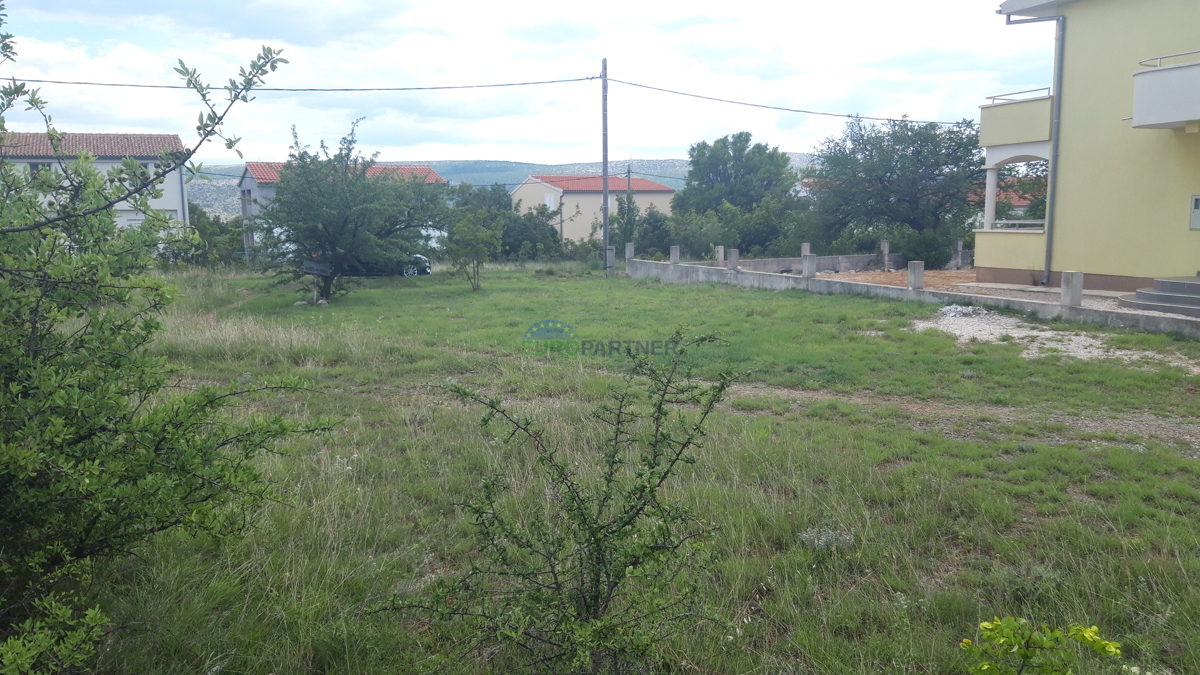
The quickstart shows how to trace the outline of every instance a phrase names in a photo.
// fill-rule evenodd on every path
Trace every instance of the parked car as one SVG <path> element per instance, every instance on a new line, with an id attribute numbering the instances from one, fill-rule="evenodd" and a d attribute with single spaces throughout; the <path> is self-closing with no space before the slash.
<path id="1" fill-rule="evenodd" d="M 431 262 L 427 257 L 417 254 L 411 255 L 411 263 L 405 266 L 403 272 L 404 276 L 408 276 L 427 275 L 431 274 Z"/>
<path id="2" fill-rule="evenodd" d="M 386 264 L 372 263 L 368 262 L 359 266 L 355 269 L 349 269 L 344 272 L 344 276 L 355 277 L 400 276 L 408 276 L 427 275 L 431 273 L 431 263 L 426 256 L 413 254 L 407 262 Z"/>

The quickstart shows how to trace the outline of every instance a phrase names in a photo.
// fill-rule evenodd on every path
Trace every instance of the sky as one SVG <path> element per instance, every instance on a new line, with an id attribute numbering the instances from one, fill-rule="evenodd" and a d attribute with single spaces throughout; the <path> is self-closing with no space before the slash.
<path id="1" fill-rule="evenodd" d="M 609 0 L 604 3 L 531 3 L 359 0 L 210 0 L 200 3 L 148 3 L 143 0 L 8 0 L 5 30 L 16 37 L 17 61 L 0 64 L 0 78 L 180 85 L 175 69 L 180 59 L 213 84 L 222 85 L 267 44 L 291 62 L 269 76 L 266 87 L 418 87 L 539 81 L 599 76 L 602 58 L 607 58 L 609 77 L 661 88 L 773 106 L 869 116 L 942 121 L 975 120 L 987 96 L 1050 85 L 1053 47 L 1053 24 L 1008 25 L 995 13 L 1000 0 L 681 1 Z M 237 105 L 224 124 L 247 160 L 285 161 L 295 132 L 303 145 L 336 144 L 358 118 L 358 148 L 385 161 L 481 159 L 544 163 L 594 162 L 601 158 L 601 83 L 597 80 L 520 87 L 427 92 L 335 93 L 260 92 L 251 103 Z M 766 110 L 690 98 L 609 82 L 609 159 L 686 158 L 690 145 L 741 131 L 784 151 L 807 152 L 843 129 L 845 119 Z M 58 129 L 68 132 L 174 133 L 190 144 L 200 103 L 193 92 L 49 84 L 39 85 Z M 210 164 L 240 161 L 222 145 L 209 143 L 197 156 Z M 32 132 L 44 128 L 38 118 L 18 111 L 7 116 L 9 129 Z"/>

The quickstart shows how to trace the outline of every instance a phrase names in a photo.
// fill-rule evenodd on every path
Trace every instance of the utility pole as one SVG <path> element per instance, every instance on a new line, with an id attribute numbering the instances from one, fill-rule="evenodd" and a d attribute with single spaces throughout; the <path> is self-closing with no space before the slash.
<path id="1" fill-rule="evenodd" d="M 612 277 L 614 271 L 608 254 L 609 242 L 609 184 L 608 179 L 609 175 L 608 156 L 608 112 L 607 99 L 608 93 L 607 60 L 605 57 L 602 61 L 601 79 L 602 83 L 602 223 L 605 270 L 606 276 Z"/>

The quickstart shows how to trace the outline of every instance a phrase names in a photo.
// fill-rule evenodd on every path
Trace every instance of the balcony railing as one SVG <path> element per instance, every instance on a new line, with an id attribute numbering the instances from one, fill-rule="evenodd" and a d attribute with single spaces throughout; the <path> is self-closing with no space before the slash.
<path id="1" fill-rule="evenodd" d="M 1200 50 L 1192 51 L 1155 57 L 1139 61 L 1138 65 L 1144 67 L 1149 67 L 1154 68 L 1161 67 L 1163 60 L 1186 57 L 1187 56 L 1197 56 L 1196 60 L 1200 60 Z"/>
<path id="2" fill-rule="evenodd" d="M 1035 98 L 1040 98 L 1049 96 L 1051 91 L 1050 87 L 1036 88 L 1038 89 L 1025 90 L 987 97 L 987 100 L 992 104 L 1015 102 L 1027 100 Z"/>
<path id="3" fill-rule="evenodd" d="M 999 220 L 995 221 L 993 229 L 1019 230 L 1032 229 L 1044 229 L 1045 225 L 1045 219 L 1040 220 Z"/>
<path id="4" fill-rule="evenodd" d="M 1200 50 L 1148 58 L 1138 62 L 1145 69 L 1134 73 L 1134 91 L 1132 127 L 1142 129 L 1184 129 L 1190 132 L 1200 131 Z M 1180 59 L 1194 56 L 1190 62 L 1162 65 L 1165 60 Z"/>

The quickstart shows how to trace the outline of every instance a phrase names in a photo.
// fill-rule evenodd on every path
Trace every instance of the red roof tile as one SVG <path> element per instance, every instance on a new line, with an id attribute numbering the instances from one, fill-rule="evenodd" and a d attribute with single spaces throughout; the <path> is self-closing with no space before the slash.
<path id="1" fill-rule="evenodd" d="M 278 183 L 279 179 L 279 170 L 284 166 L 284 162 L 246 162 L 245 168 L 255 180 L 258 184 L 269 184 Z"/>
<path id="2" fill-rule="evenodd" d="M 530 175 L 531 178 L 541 181 L 566 192 L 602 192 L 602 177 L 591 175 Z M 633 178 L 629 181 L 634 192 L 674 192 L 674 189 L 643 178 Z M 609 176 L 609 192 L 626 191 L 630 187 L 625 177 Z"/>
<path id="3" fill-rule="evenodd" d="M 401 165 L 375 164 L 368 169 L 367 176 L 372 177 L 391 174 L 405 180 L 415 177 L 421 178 L 427 184 L 446 182 L 428 166 L 420 165 Z M 246 162 L 246 168 L 258 184 L 273 184 L 279 182 L 279 172 L 286 164 L 282 162 Z"/>
<path id="4" fill-rule="evenodd" d="M 63 136 L 62 151 L 66 156 L 75 157 L 85 150 L 99 158 L 157 158 L 163 150 L 174 151 L 183 150 L 183 145 L 178 135 L 166 134 L 114 134 L 68 133 Z M 46 133 L 11 132 L 0 136 L 0 152 L 7 157 L 51 158 L 55 155 Z"/>

